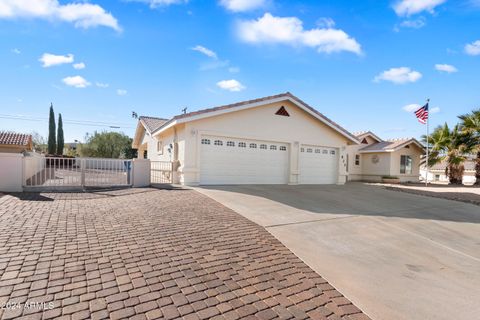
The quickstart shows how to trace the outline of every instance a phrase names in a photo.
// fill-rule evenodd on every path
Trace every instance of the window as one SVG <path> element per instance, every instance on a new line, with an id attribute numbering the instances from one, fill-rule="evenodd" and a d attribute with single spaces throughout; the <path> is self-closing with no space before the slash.
<path id="1" fill-rule="evenodd" d="M 250 143 L 249 147 L 252 148 L 257 148 L 257 144 L 253 143 Z"/>
<path id="2" fill-rule="evenodd" d="M 157 141 L 157 153 L 162 155 L 163 153 L 163 141 Z"/>
<path id="3" fill-rule="evenodd" d="M 235 146 L 235 142 L 231 141 L 228 141 L 226 145 L 232 147 L 234 147 Z"/>
<path id="4" fill-rule="evenodd" d="M 144 159 L 148 159 L 148 154 L 147 150 L 144 150 L 143 153 L 143 157 Z"/>
<path id="5" fill-rule="evenodd" d="M 238 147 L 242 148 L 246 148 L 246 143 L 244 142 L 239 142 L 238 145 Z"/>
<path id="6" fill-rule="evenodd" d="M 436 181 L 440 181 L 440 175 L 437 174 L 437 176 L 436 174 L 434 180 Z"/>
<path id="7" fill-rule="evenodd" d="M 315 153 L 321 153 L 321 150 L 319 149 L 315 149 Z"/>
<path id="8" fill-rule="evenodd" d="M 286 151 L 286 146 L 280 146 L 280 149 L 278 150 L 282 151 Z"/>
<path id="9" fill-rule="evenodd" d="M 368 142 L 366 138 L 365 138 L 360 142 L 363 144 L 368 144 Z"/>
<path id="10" fill-rule="evenodd" d="M 331 155 L 335 155 L 336 153 L 336 151 L 335 150 L 331 150 L 330 153 Z"/>
<path id="11" fill-rule="evenodd" d="M 267 145 L 265 144 L 261 144 L 260 147 L 260 149 L 267 149 Z"/>
<path id="12" fill-rule="evenodd" d="M 360 155 L 356 154 L 358 155 L 355 155 L 355 165 L 358 166 L 360 165 Z"/>
<path id="13" fill-rule="evenodd" d="M 324 150 L 326 149 L 322 150 L 322 154 L 328 154 L 328 150 Z"/>
<path id="14" fill-rule="evenodd" d="M 413 163 L 411 156 L 407 155 L 401 155 L 400 164 L 400 173 L 403 174 L 412 174 L 412 161 Z"/>
<path id="15" fill-rule="evenodd" d="M 313 151 L 313 149 L 311 148 L 307 148 L 307 153 L 312 153 Z"/>
<path id="16" fill-rule="evenodd" d="M 224 143 L 220 140 L 215 140 L 214 143 L 214 145 L 218 146 L 222 146 L 223 144 Z"/>
<path id="17" fill-rule="evenodd" d="M 306 149 L 302 148 L 301 147 L 300 152 L 305 152 L 305 150 Z"/>
<path id="18" fill-rule="evenodd" d="M 277 150 L 277 146 L 275 145 L 270 145 L 270 150 Z"/>
<path id="19" fill-rule="evenodd" d="M 210 139 L 202 139 L 201 142 L 201 144 L 208 145 L 210 145 Z"/>

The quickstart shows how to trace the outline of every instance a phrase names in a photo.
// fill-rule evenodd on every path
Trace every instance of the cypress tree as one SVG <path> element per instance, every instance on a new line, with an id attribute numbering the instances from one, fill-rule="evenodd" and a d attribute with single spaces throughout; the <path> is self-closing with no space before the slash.
<path id="1" fill-rule="evenodd" d="M 54 114 L 53 105 L 52 103 L 50 107 L 49 122 L 49 126 L 48 145 L 48 153 L 53 155 L 56 151 L 56 139 L 55 135 L 56 131 L 55 126 L 55 119 Z"/>
<path id="2" fill-rule="evenodd" d="M 63 155 L 64 145 L 64 137 L 63 126 L 62 117 L 60 113 L 59 114 L 58 120 L 57 137 L 57 154 L 59 155 Z"/>

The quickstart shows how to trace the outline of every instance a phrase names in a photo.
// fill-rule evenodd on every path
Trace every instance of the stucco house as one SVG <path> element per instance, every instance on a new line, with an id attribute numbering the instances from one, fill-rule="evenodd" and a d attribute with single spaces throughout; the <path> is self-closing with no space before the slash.
<path id="1" fill-rule="evenodd" d="M 442 162 L 435 165 L 429 169 L 428 174 L 428 181 L 435 183 L 442 183 L 449 184 L 449 179 L 445 172 L 447 166 L 447 162 Z M 476 172 L 475 167 L 476 163 L 473 157 L 471 157 L 464 162 L 464 166 L 465 170 L 463 176 L 463 184 L 468 185 L 474 184 L 476 181 L 476 176 L 475 178 Z M 421 176 L 424 182 L 426 174 L 426 170 L 423 166 L 420 171 Z"/>
<path id="2" fill-rule="evenodd" d="M 361 144 L 348 146 L 348 175 L 350 181 L 372 181 L 377 182 L 381 181 L 383 176 L 391 176 L 398 177 L 401 182 L 419 182 L 421 157 L 424 153 L 424 146 L 417 140 L 413 138 L 386 140 L 382 139 L 370 131 L 354 134 Z"/>
<path id="3" fill-rule="evenodd" d="M 350 165 L 349 159 L 355 159 L 355 154 L 360 153 L 365 162 L 366 177 L 380 176 L 394 173 L 399 164 L 393 162 L 399 154 L 411 155 L 403 180 L 418 179 L 418 169 L 414 168 L 410 171 L 410 167 L 418 163 L 422 147 L 416 140 L 395 147 L 395 152 L 379 150 L 372 150 L 381 157 L 380 165 L 367 165 L 367 160 L 372 154 L 359 150 L 368 147 L 358 138 L 292 94 L 290 92 L 178 115 L 170 119 L 141 116 L 138 122 L 132 147 L 138 149 L 138 158 L 147 158 L 153 161 L 174 161 L 174 182 L 186 185 L 233 184 L 345 184 L 351 174 L 356 180 L 364 177 L 363 173 Z M 404 149 L 410 152 L 396 152 Z"/>
<path id="4" fill-rule="evenodd" d="M 4 131 L 0 131 L 0 153 L 21 153 L 25 151 L 32 151 L 33 148 L 32 137 L 30 134 L 24 134 L 12 132 Z"/>

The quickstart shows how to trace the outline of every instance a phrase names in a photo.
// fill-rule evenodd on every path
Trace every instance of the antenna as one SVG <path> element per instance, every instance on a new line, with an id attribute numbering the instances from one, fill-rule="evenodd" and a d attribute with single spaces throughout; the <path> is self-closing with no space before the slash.
<path id="1" fill-rule="evenodd" d="M 138 119 L 138 114 L 134 111 L 132 111 L 132 118 L 137 119 Z"/>
<path id="2" fill-rule="evenodd" d="M 186 107 L 181 110 L 183 114 L 186 114 L 188 108 Z"/>

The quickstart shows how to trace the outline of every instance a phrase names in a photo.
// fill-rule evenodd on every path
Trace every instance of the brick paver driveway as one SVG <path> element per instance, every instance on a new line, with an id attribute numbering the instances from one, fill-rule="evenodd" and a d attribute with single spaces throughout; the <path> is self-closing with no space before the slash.
<path id="1" fill-rule="evenodd" d="M 130 191 L 76 194 L 41 194 L 7 195 L 0 199 L 0 319 L 49 319 L 53 318 L 70 319 L 174 319 L 235 319 L 244 318 L 259 319 L 288 318 L 337 319 L 368 319 L 362 313 L 337 291 L 302 262 L 264 229 L 205 196 L 190 190 L 131 189 Z"/>

